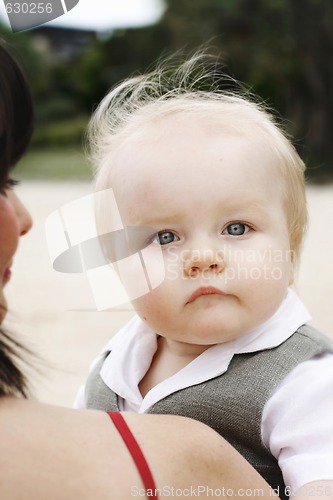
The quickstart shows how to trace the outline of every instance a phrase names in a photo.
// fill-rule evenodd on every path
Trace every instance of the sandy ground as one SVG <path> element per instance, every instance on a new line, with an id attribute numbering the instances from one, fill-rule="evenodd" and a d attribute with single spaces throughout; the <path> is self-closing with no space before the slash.
<path id="1" fill-rule="evenodd" d="M 16 257 L 11 281 L 7 288 L 7 296 L 11 309 L 7 319 L 7 325 L 10 330 L 19 332 L 41 357 L 40 373 L 33 373 L 34 388 L 36 396 L 43 401 L 67 406 L 71 405 L 79 386 L 85 379 L 90 364 L 108 340 L 134 313 L 129 304 L 107 312 L 96 312 L 88 284 L 83 275 L 73 275 L 56 273 L 52 268 L 46 244 L 44 227 L 46 217 L 63 204 L 89 193 L 90 189 L 89 183 L 57 183 L 27 182 L 19 189 L 18 193 L 29 208 L 35 222 L 33 230 L 21 240 L 19 252 Z M 333 337 L 333 234 L 332 230 L 333 210 L 333 187 L 308 187 L 308 202 L 310 217 L 310 223 L 304 248 L 296 289 L 311 313 L 313 318 L 312 324 Z"/>

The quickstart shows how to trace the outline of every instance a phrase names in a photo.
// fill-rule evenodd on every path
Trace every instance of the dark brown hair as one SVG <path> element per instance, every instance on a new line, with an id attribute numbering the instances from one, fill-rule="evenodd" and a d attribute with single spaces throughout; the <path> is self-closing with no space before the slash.
<path id="1" fill-rule="evenodd" d="M 29 144 L 32 135 L 34 118 L 32 97 L 30 87 L 18 63 L 12 55 L 8 52 L 5 41 L 0 39 L 0 180 L 1 184 L 5 181 L 9 171 L 17 162 L 26 150 Z"/>
<path id="2" fill-rule="evenodd" d="M 30 88 L 18 63 L 8 51 L 4 40 L 0 39 L 0 189 L 4 188 L 10 170 L 17 162 L 26 150 L 29 144 L 32 135 L 34 118 L 32 97 Z M 9 395 L 19 395 L 26 397 L 28 393 L 28 386 L 26 378 L 19 366 L 22 355 L 30 353 L 23 346 L 10 335 L 0 329 L 0 396 Z"/>

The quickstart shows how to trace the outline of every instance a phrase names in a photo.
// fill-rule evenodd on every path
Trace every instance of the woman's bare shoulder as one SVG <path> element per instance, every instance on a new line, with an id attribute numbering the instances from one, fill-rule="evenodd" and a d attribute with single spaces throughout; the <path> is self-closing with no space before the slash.
<path id="1" fill-rule="evenodd" d="M 112 498 L 129 499 L 129 486 L 133 484 L 141 485 L 139 476 L 118 433 L 112 424 L 107 414 L 96 411 L 73 410 L 68 408 L 58 407 L 12 398 L 4 398 L 0 403 L 0 438 L 2 445 L 2 452 L 0 456 L 0 480 L 4 497 L 9 500 L 19 497 L 24 492 L 24 499 L 48 498 L 50 500 L 61 498 L 74 498 L 103 500 Z M 128 478 L 124 480 L 124 467 Z"/>
<path id="2" fill-rule="evenodd" d="M 27 430 L 38 432 L 41 441 L 46 437 L 45 441 L 48 442 L 53 439 L 57 439 L 67 433 L 73 436 L 73 441 L 79 437 L 82 437 L 81 432 L 85 431 L 89 428 L 94 428 L 97 437 L 101 430 L 100 426 L 105 429 L 108 422 L 106 414 L 96 411 L 91 411 L 73 410 L 69 408 L 45 404 L 29 400 L 22 399 L 11 397 L 0 399 L 0 433 L 5 439 L 6 431 L 10 429 L 8 438 L 13 439 L 15 435 L 19 435 L 21 439 L 30 439 L 32 433 Z M 89 436 L 86 436 L 86 440 L 89 440 Z"/>
<path id="3" fill-rule="evenodd" d="M 108 415 L 102 412 L 55 407 L 28 401 L 5 398 L 0 401 L 0 440 L 3 448 L 0 457 L 0 482 L 4 499 L 13 500 L 22 496 L 25 500 L 71 498 L 102 500 L 107 499 L 127 500 L 138 492 L 144 496 L 143 485 L 132 458 Z M 194 487 L 218 488 L 222 484 L 226 487 L 254 487 L 263 489 L 263 498 L 270 498 L 269 487 L 251 466 L 220 436 L 207 426 L 186 417 L 124 413 L 123 415 L 145 456 L 153 474 L 157 487 L 189 491 Z M 209 498 L 202 490 L 201 498 Z"/>

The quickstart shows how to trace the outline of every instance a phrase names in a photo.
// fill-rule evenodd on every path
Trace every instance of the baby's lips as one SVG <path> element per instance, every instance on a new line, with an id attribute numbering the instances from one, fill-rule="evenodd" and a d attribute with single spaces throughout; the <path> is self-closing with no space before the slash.
<path id="1" fill-rule="evenodd" d="M 224 295 L 226 294 L 222 291 L 214 287 L 210 286 L 206 287 L 201 287 L 196 290 L 191 294 L 186 303 L 188 304 L 189 303 L 193 302 L 198 298 L 202 296 L 215 295 Z"/>

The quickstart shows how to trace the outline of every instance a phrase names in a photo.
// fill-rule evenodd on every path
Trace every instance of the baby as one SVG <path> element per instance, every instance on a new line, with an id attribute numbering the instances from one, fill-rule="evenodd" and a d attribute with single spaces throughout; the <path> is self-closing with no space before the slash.
<path id="1" fill-rule="evenodd" d="M 147 236 L 144 243 L 149 249 L 152 268 L 158 273 L 158 256 L 162 252 L 165 276 L 161 284 L 133 300 L 136 316 L 113 337 L 94 366 L 85 387 L 79 391 L 76 406 L 100 409 L 183 415 L 202 421 L 220 433 L 253 465 L 282 499 L 303 488 L 307 495 L 333 497 L 333 365 L 332 342 L 307 324 L 311 317 L 291 287 L 293 282 L 307 219 L 304 186 L 304 164 L 289 141 L 269 113 L 251 98 L 208 88 L 209 75 L 203 73 L 201 56 L 196 56 L 175 70 L 161 67 L 151 74 L 136 77 L 122 84 L 105 97 L 92 120 L 90 128 L 92 149 L 97 170 L 96 190 L 112 188 L 124 227 L 142 228 Z M 136 281 L 135 270 L 128 269 L 125 285 L 130 290 Z"/>

